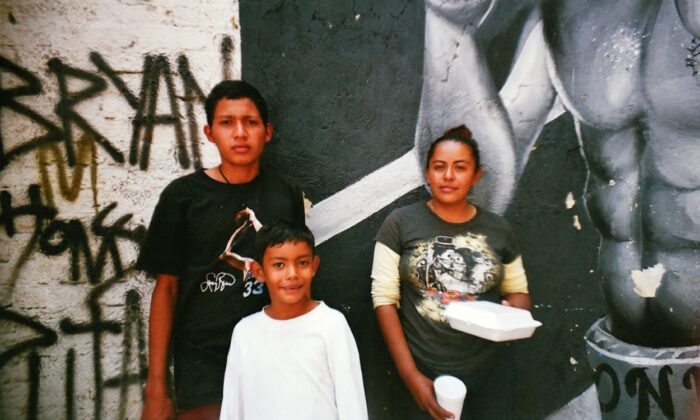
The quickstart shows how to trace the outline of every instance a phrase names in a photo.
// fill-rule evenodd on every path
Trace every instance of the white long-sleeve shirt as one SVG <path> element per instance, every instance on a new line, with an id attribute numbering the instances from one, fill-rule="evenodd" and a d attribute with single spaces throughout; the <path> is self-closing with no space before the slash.
<path id="1" fill-rule="evenodd" d="M 234 330 L 225 375 L 221 419 L 230 420 L 287 419 L 367 419 L 368 417 L 357 348 L 348 324 L 342 314 L 321 302 L 315 309 L 299 317 L 287 320 L 274 320 L 262 311 L 243 319 Z"/>

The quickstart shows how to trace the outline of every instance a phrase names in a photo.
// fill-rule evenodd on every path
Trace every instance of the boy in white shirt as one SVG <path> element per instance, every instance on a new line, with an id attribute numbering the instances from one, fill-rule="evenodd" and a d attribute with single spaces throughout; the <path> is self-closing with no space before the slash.
<path id="1" fill-rule="evenodd" d="M 269 292 L 271 303 L 260 312 L 243 319 L 234 329 L 226 367 L 221 419 L 353 419 L 367 419 L 368 417 L 357 348 L 348 324 L 341 313 L 311 298 L 310 285 L 321 260 L 314 252 L 314 237 L 306 226 L 282 222 L 265 225 L 258 233 L 256 262 L 251 267 L 256 278 L 265 284 Z"/>

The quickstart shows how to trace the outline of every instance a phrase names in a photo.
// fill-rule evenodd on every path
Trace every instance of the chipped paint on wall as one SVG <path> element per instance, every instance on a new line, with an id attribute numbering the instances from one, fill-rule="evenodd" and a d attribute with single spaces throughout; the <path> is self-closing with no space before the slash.
<path id="1" fill-rule="evenodd" d="M 576 203 L 576 201 L 572 192 L 570 190 L 567 195 L 565 201 L 565 205 L 566 209 L 570 209 L 574 207 Z"/>
<path id="2" fill-rule="evenodd" d="M 630 277 L 634 283 L 634 287 L 633 289 L 635 293 L 644 298 L 652 298 L 656 296 L 656 292 L 660 285 L 664 274 L 666 271 L 662 263 L 658 263 L 652 267 L 649 267 L 642 270 L 631 270 Z"/>

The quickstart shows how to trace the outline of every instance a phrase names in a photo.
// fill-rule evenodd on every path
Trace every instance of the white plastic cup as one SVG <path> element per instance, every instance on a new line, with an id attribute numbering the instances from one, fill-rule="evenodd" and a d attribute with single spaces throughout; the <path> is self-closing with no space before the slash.
<path id="1" fill-rule="evenodd" d="M 453 376 L 445 375 L 437 377 L 434 381 L 434 388 L 439 405 L 445 409 L 453 413 L 456 419 L 460 418 L 467 391 L 466 385 L 459 379 Z"/>

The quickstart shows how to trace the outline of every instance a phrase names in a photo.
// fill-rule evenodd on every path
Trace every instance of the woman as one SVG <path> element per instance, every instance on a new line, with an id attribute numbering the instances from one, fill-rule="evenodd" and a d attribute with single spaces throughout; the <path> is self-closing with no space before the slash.
<path id="1" fill-rule="evenodd" d="M 492 342 L 452 329 L 441 314 L 448 302 L 464 300 L 487 300 L 525 309 L 531 308 L 527 282 L 513 232 L 503 218 L 469 203 L 468 196 L 470 190 L 482 176 L 477 145 L 464 125 L 449 130 L 432 143 L 427 155 L 425 174 L 432 196 L 429 201 L 416 203 L 393 211 L 387 218 L 377 234 L 372 272 L 372 294 L 379 325 L 399 374 L 422 411 L 437 419 L 453 418 L 452 414 L 438 405 L 433 390 L 432 380 L 443 373 L 457 376 L 465 382 L 468 392 L 463 411 L 463 418 L 510 418 L 509 375 L 513 368 L 508 363 L 502 344 Z"/>

